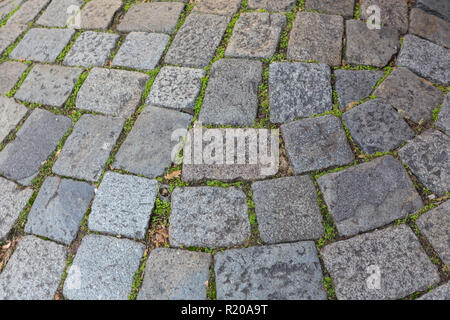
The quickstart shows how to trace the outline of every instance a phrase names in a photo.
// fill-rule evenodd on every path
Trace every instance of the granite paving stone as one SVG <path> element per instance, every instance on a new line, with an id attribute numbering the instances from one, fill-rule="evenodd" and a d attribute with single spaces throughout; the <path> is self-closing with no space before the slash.
<path id="1" fill-rule="evenodd" d="M 228 25 L 230 17 L 206 14 L 190 14 L 183 25 L 178 31 L 163 61 L 167 64 L 178 65 L 197 68 L 202 68 L 207 66 L 214 56 Z"/>
<path id="2" fill-rule="evenodd" d="M 212 260 L 211 254 L 207 253 L 165 248 L 152 250 L 147 261 L 143 283 L 137 299 L 140 300 L 206 300 L 209 275 L 209 270 Z"/>
<path id="3" fill-rule="evenodd" d="M 192 120 L 192 116 L 187 114 L 172 110 L 155 107 L 147 106 L 137 120 L 133 128 L 120 148 L 116 156 L 113 165 L 114 168 L 124 170 L 136 174 L 140 174 L 149 178 L 153 178 L 164 174 L 172 163 L 172 158 L 171 154 L 178 141 L 172 141 L 171 136 L 175 130 L 182 130 L 188 128 Z"/>
<path id="4" fill-rule="evenodd" d="M 246 196 L 241 189 L 234 187 L 229 188 L 213 187 L 188 187 L 184 188 L 176 188 L 173 192 L 171 198 L 171 209 L 169 233 L 169 239 L 171 246 L 180 247 L 178 246 L 215 247 L 228 247 L 243 244 L 250 236 L 250 224 L 248 218 L 248 212 Z"/>
<path id="5" fill-rule="evenodd" d="M 422 9 L 435 15 L 437 15 L 448 21 L 450 21 L 450 3 L 446 0 L 417 0 L 416 2 L 416 6 Z"/>
<path id="6" fill-rule="evenodd" d="M 80 9 L 83 4 L 84 0 L 60 0 L 56 1 L 52 1 L 48 6 L 45 11 L 36 22 L 39 25 L 50 27 L 65 27 L 68 23 L 73 21 L 79 12 Z"/>
<path id="7" fill-rule="evenodd" d="M 7 178 L 15 180 L 23 185 L 29 185 L 34 177 L 38 174 L 41 164 L 46 161 L 56 148 L 58 143 L 71 126 L 72 122 L 70 118 L 64 116 L 56 115 L 50 112 L 40 109 L 35 109 L 24 123 L 16 135 L 15 140 L 7 145 L 0 153 L 0 172 Z"/>
<path id="8" fill-rule="evenodd" d="M 414 7 L 411 11 L 409 32 L 416 35 L 431 41 L 437 44 L 445 47 L 450 49 L 450 23 L 434 15 L 429 14 L 422 10 Z"/>
<path id="9" fill-rule="evenodd" d="M 441 286 L 434 289 L 430 292 L 417 299 L 420 300 L 450 300 L 450 282 L 447 282 L 447 283 Z"/>
<path id="10" fill-rule="evenodd" d="M 450 93 L 447 93 L 443 104 L 438 115 L 438 119 L 435 125 L 443 129 L 447 135 L 450 135 Z"/>
<path id="11" fill-rule="evenodd" d="M 214 14 L 228 16 L 233 16 L 239 9 L 241 4 L 241 0 L 198 0 L 195 5 L 193 12 L 209 14 Z"/>
<path id="12" fill-rule="evenodd" d="M 380 227 L 398 219 L 406 218 L 408 214 L 415 213 L 424 206 L 422 201 L 407 173 L 399 161 L 392 156 L 388 155 L 373 160 L 338 172 L 326 174 L 317 180 L 330 213 L 335 221 L 339 235 L 349 236 Z"/>
<path id="13" fill-rule="evenodd" d="M 3 0 L 0 4 L 0 21 L 4 19 L 19 6 L 25 1 L 23 0 Z"/>
<path id="14" fill-rule="evenodd" d="M 133 277 L 138 268 L 145 249 L 145 245 L 126 239 L 119 239 L 113 237 L 89 234 L 83 238 L 72 265 L 69 269 L 67 278 L 65 281 L 63 291 L 64 297 L 70 300 L 127 300 L 132 289 Z"/>
<path id="15" fill-rule="evenodd" d="M 0 28 L 0 54 L 3 54 L 5 50 L 13 44 L 16 40 L 27 28 L 27 26 L 22 24 L 8 24 Z"/>
<path id="16" fill-rule="evenodd" d="M 16 93 L 14 97 L 20 100 L 32 103 L 37 103 L 57 107 L 62 107 L 70 96 L 71 95 L 77 81 L 83 70 L 79 68 L 66 67 L 51 65 L 34 65 L 30 72 Z"/>
<path id="17" fill-rule="evenodd" d="M 50 241 L 46 241 L 33 236 L 26 236 L 20 242 L 0 276 L 0 300 L 53 300 L 59 285 L 66 263 L 66 251 L 65 247 Z"/>
<path id="18" fill-rule="evenodd" d="M 33 190 L 30 188 L 21 189 L 14 183 L 6 179 L 0 177 L 0 241 L 5 240 L 14 224 L 19 217 L 20 213 L 26 205 L 33 193 Z"/>
<path id="19" fill-rule="evenodd" d="M 406 68 L 400 67 L 394 70 L 381 84 L 374 92 L 375 96 L 387 99 L 403 116 L 417 123 L 430 120 L 436 107 L 441 104 L 443 100 L 443 96 L 440 90 L 429 82 L 421 78 Z"/>
<path id="20" fill-rule="evenodd" d="M 53 172 L 59 175 L 89 181 L 96 182 L 100 177 L 111 152 L 118 139 L 124 125 L 125 120 L 121 118 L 114 118 L 96 115 L 84 114 L 75 125 L 73 131 L 66 141 L 53 167 Z"/>
<path id="21" fill-rule="evenodd" d="M 367 9 L 372 6 L 376 6 L 379 8 L 381 17 L 381 24 L 394 27 L 402 34 L 406 33 L 408 30 L 408 4 L 406 1 L 378 0 L 362 0 L 360 7 L 360 19 L 366 20 L 375 13 L 372 11 Z"/>
<path id="22" fill-rule="evenodd" d="M 0 96 L 7 93 L 12 89 L 13 89 L 16 84 L 20 79 L 22 75 L 28 67 L 28 65 L 20 62 L 10 61 L 6 61 L 0 64 Z"/>
<path id="23" fill-rule="evenodd" d="M 341 166 L 349 164 L 354 161 L 354 156 L 349 144 L 343 127 L 339 119 L 334 116 L 328 115 L 319 117 L 295 121 L 281 126 L 281 131 L 285 144 L 288 157 L 295 173 L 299 174 L 316 170 L 321 170 L 336 166 Z"/>
<path id="24" fill-rule="evenodd" d="M 82 182 L 56 177 L 48 177 L 44 182 L 34 203 L 28 216 L 24 232 L 45 237 L 59 242 L 68 245 L 75 239 L 81 222 L 94 195 L 94 187 L 86 182 Z"/>
<path id="25" fill-rule="evenodd" d="M 340 15 L 346 18 L 352 18 L 354 14 L 354 10 L 355 2 L 354 0 L 342 0 L 338 1 L 332 0 L 305 0 L 305 6 L 306 10 L 314 10 L 324 14 L 336 15 Z"/>
<path id="26" fill-rule="evenodd" d="M 415 138 L 403 147 L 398 153 L 401 159 L 424 186 L 436 194 L 442 196 L 450 190 L 450 137 L 434 129 L 429 129 Z"/>
<path id="27" fill-rule="evenodd" d="M 269 59 L 275 54 L 280 38 L 281 33 L 286 23 L 286 17 L 281 14 L 272 14 L 261 12 L 250 12 L 241 14 L 234 27 L 232 35 L 229 41 L 228 46 L 225 52 L 225 56 L 237 58 L 250 58 Z"/>
<path id="28" fill-rule="evenodd" d="M 253 196 L 255 204 L 255 210 L 261 238 L 265 243 L 279 243 L 318 239 L 322 237 L 324 233 L 322 222 L 322 217 L 320 213 L 316 191 L 312 180 L 307 176 L 299 176 L 295 177 L 288 177 L 271 180 L 260 181 L 252 184 Z"/>
<path id="29" fill-rule="evenodd" d="M 323 113 L 332 109 L 332 99 L 331 76 L 330 68 L 324 64 L 298 63 L 272 63 L 269 68 L 269 90 L 270 120 L 274 123 L 281 123 L 293 120 L 299 117 L 308 117 L 314 115 Z"/>
<path id="30" fill-rule="evenodd" d="M 417 291 L 427 290 L 428 286 L 435 284 L 440 280 L 436 266 L 432 263 L 424 251 L 420 243 L 410 228 L 406 225 L 401 225 L 397 227 L 392 227 L 357 236 L 344 241 L 340 241 L 324 247 L 321 252 L 325 266 L 334 282 L 336 295 L 338 300 L 371 300 L 398 299 L 403 298 Z"/>
<path id="31" fill-rule="evenodd" d="M 87 3 L 86 4 L 81 11 L 79 19 L 80 19 L 80 25 L 78 29 L 99 29 L 104 30 L 108 28 L 111 24 L 115 14 L 118 10 L 122 7 L 123 3 L 121 0 L 94 0 Z"/>
<path id="32" fill-rule="evenodd" d="M 322 278 L 322 272 L 314 242 L 299 242 L 295 243 L 266 246 L 259 246 L 240 249 L 227 250 L 223 252 L 218 252 L 215 256 L 215 265 L 217 300 L 326 300 L 327 296 L 323 287 Z"/>
<path id="33" fill-rule="evenodd" d="M 0 97 L 0 142 L 4 140 L 9 134 L 19 123 L 23 119 L 26 114 L 28 110 L 25 106 L 17 103 L 13 99 L 1 96 Z"/>
<path id="34" fill-rule="evenodd" d="M 146 82 L 149 80 L 149 76 L 143 73 L 121 70 L 93 68 L 82 86 L 76 98 L 76 107 L 82 109 L 119 117 L 128 118 L 133 114 L 140 103 L 141 97 L 145 89 Z"/>
<path id="35" fill-rule="evenodd" d="M 199 117 L 200 121 L 205 124 L 246 126 L 252 126 L 256 119 L 258 108 L 258 90 L 259 86 L 262 81 L 262 63 L 258 61 L 254 61 L 237 59 L 221 59 L 213 64 L 212 66 L 208 84 Z"/>
<path id="36" fill-rule="evenodd" d="M 27 24 L 33 20 L 47 5 L 51 0 L 28 0 L 8 19 L 7 24 L 15 23 L 22 24 Z"/>
<path id="37" fill-rule="evenodd" d="M 251 9 L 263 9 L 274 12 L 286 12 L 291 11 L 294 7 L 296 3 L 296 0 L 275 0 L 277 1 L 269 0 L 248 0 L 248 8 Z"/>
<path id="38" fill-rule="evenodd" d="M 357 146 L 366 153 L 372 154 L 378 152 L 385 152 L 398 148 L 406 140 L 414 138 L 415 133 L 395 110 L 388 101 L 381 99 L 374 99 L 364 103 L 348 111 L 343 114 L 343 120 Z"/>
<path id="39" fill-rule="evenodd" d="M 88 226 L 90 230 L 137 239 L 144 239 L 156 198 L 158 187 L 158 181 L 135 176 L 119 174 L 111 172 L 107 172 L 104 177 L 96 194 L 92 207 L 88 222 Z"/>

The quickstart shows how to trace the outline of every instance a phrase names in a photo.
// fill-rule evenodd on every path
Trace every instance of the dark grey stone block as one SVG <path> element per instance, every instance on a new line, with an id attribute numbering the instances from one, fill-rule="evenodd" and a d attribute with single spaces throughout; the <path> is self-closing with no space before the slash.
<path id="1" fill-rule="evenodd" d="M 360 7 L 360 15 L 361 19 L 366 20 L 374 13 L 367 9 L 371 6 L 376 6 L 379 8 L 381 16 L 381 21 L 382 25 L 385 25 L 395 27 L 402 35 L 408 31 L 408 4 L 406 1 L 378 0 L 362 0 Z"/>
<path id="2" fill-rule="evenodd" d="M 332 0 L 305 0 L 305 6 L 306 10 L 314 10 L 320 13 L 328 14 L 333 15 L 341 15 L 345 18 L 351 18 L 353 17 L 355 2 L 354 0 L 342 0 L 338 1 Z"/>
<path id="3" fill-rule="evenodd" d="M 450 23 L 436 16 L 429 14 L 422 10 L 414 7 L 411 11 L 409 32 L 416 35 L 448 48 L 450 48 Z"/>
<path id="4" fill-rule="evenodd" d="M 418 300 L 450 300 L 450 282 L 447 282 L 447 283 L 441 286 L 434 289 L 430 292 L 424 295 L 417 299 Z"/>
<path id="5" fill-rule="evenodd" d="M 94 0 L 86 3 L 81 11 L 80 16 L 80 24 L 79 29 L 100 29 L 104 30 L 108 28 L 111 24 L 113 20 L 115 13 L 122 7 L 123 3 L 121 0 Z"/>
<path id="6" fill-rule="evenodd" d="M 436 123 L 437 126 L 441 128 L 445 131 L 447 135 L 450 135 L 450 93 L 447 93 L 443 104 L 438 115 L 438 119 Z"/>
<path id="7" fill-rule="evenodd" d="M 208 14 L 213 14 L 229 16 L 233 16 L 240 8 L 241 0 L 198 0 L 195 5 L 193 12 L 203 13 Z"/>
<path id="8" fill-rule="evenodd" d="M 286 12 L 291 11 L 294 7 L 296 3 L 296 0 L 275 0 L 277 1 L 269 0 L 248 0 L 248 8 L 251 9 L 264 9 L 269 11 L 278 12 Z"/>

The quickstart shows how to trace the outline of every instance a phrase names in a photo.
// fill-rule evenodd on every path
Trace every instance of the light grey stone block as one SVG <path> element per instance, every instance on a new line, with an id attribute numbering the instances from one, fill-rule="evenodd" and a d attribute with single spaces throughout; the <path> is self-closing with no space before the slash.
<path id="1" fill-rule="evenodd" d="M 241 0 L 198 0 L 195 5 L 193 12 L 199 13 L 212 14 L 223 15 L 228 16 L 232 16 L 240 9 Z"/>
<path id="2" fill-rule="evenodd" d="M 8 19 L 8 24 L 14 23 L 23 24 L 27 24 L 33 20 L 44 8 L 51 0 L 28 0 L 12 15 L 10 19 Z"/>
<path id="3" fill-rule="evenodd" d="M 16 40 L 27 28 L 27 26 L 22 24 L 8 24 L 0 28 L 0 54 L 3 54 L 5 50 L 13 44 Z"/>
<path id="4" fill-rule="evenodd" d="M 430 292 L 422 296 L 418 299 L 416 300 L 450 300 L 450 282 L 447 282 L 447 283 L 441 286 L 434 289 Z"/>
<path id="5" fill-rule="evenodd" d="M 314 10 L 324 14 L 337 15 L 341 15 L 345 18 L 351 18 L 353 17 L 355 2 L 354 0 L 341 0 L 337 1 L 333 0 L 305 0 L 305 10 Z"/>
<path id="6" fill-rule="evenodd" d="M 0 96 L 0 141 L 3 141 L 9 134 L 19 123 L 27 113 L 28 109 L 24 106 L 15 102 L 14 99 L 9 98 Z"/>
<path id="7" fill-rule="evenodd" d="M 20 79 L 23 73 L 24 73 L 28 66 L 24 63 L 12 61 L 7 61 L 0 64 L 0 95 L 8 93 L 16 84 Z"/>
<path id="8" fill-rule="evenodd" d="M 296 3 L 296 0 L 275 0 L 277 1 L 269 0 L 248 0 L 248 8 L 251 9 L 264 9 L 270 11 L 278 12 L 278 11 L 282 12 L 286 12 L 291 11 L 294 7 Z"/>
<path id="9" fill-rule="evenodd" d="M 100 29 L 104 30 L 108 28 L 111 24 L 113 20 L 115 13 L 122 7 L 123 3 L 121 0 L 94 0 L 86 3 L 81 11 L 80 16 L 80 25 L 79 29 Z"/>
<path id="10" fill-rule="evenodd" d="M 73 21 L 78 13 L 79 15 L 79 10 L 83 4 L 84 0 L 59 0 L 55 1 L 52 1 L 37 21 L 37 24 L 49 27 L 63 27 L 67 26 L 69 22 Z"/>

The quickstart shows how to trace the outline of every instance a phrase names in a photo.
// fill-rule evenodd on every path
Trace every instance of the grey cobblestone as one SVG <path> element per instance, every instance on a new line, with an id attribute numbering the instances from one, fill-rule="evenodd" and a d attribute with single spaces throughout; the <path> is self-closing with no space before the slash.
<path id="1" fill-rule="evenodd" d="M 28 110 L 25 106 L 17 103 L 13 99 L 1 96 L 0 97 L 0 141 L 3 141 L 9 134 L 16 127 L 26 114 Z"/>
<path id="2" fill-rule="evenodd" d="M 6 94 L 14 87 L 21 77 L 23 73 L 24 73 L 28 66 L 24 63 L 11 61 L 7 61 L 0 64 L 0 95 Z"/>

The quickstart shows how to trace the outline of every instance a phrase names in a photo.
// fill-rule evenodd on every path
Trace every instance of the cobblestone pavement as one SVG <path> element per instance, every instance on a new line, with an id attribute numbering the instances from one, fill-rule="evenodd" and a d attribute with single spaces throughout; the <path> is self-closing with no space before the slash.
<path id="1" fill-rule="evenodd" d="M 187 0 L 169 1 L 99 0 L 0 0 L 0 299 L 450 299 L 450 10 L 449 0 Z M 189 147 L 203 146 L 205 141 L 235 128 L 258 129 L 260 149 L 278 128 L 277 147 L 270 149 L 278 164 L 274 172 L 262 174 L 263 165 L 250 162 L 256 149 L 236 155 L 241 163 L 197 162 Z M 175 131 L 187 138 L 183 153 L 177 155 Z M 379 9 L 381 25 L 368 24 Z M 203 140 L 195 141 L 196 132 L 205 133 Z M 251 136 L 243 146 L 250 149 Z M 214 155 L 223 154 L 220 145 Z"/>

